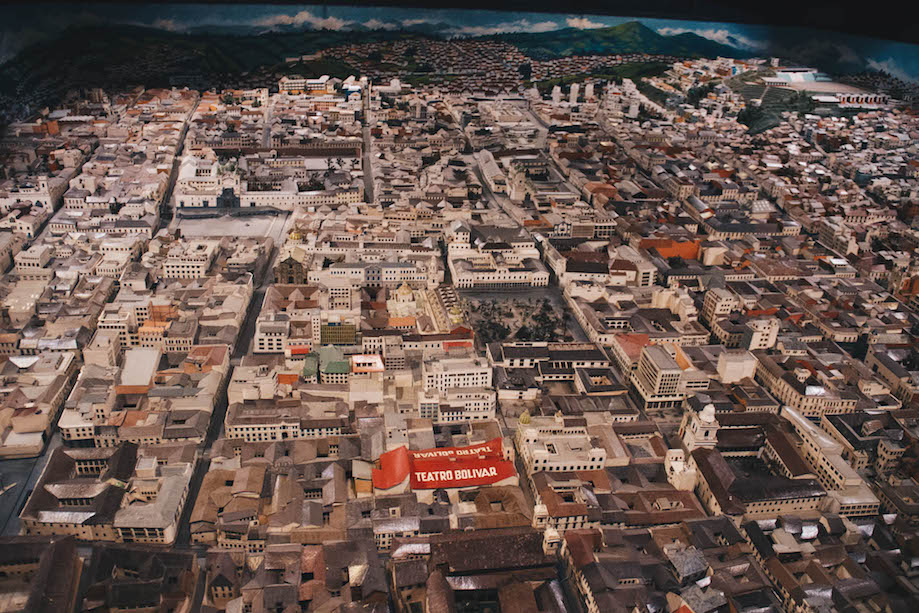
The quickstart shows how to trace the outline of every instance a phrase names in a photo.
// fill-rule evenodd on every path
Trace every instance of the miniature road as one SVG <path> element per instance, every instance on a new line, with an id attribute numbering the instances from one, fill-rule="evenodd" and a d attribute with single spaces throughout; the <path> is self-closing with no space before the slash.
<path id="1" fill-rule="evenodd" d="M 493 193 L 489 186 L 484 179 L 478 164 L 472 156 L 468 156 L 467 162 L 472 165 L 473 171 L 481 184 L 486 201 L 493 205 L 497 205 L 515 225 L 522 226 L 521 222 L 516 217 L 509 201 L 504 196 Z"/>
<path id="2" fill-rule="evenodd" d="M 28 497 L 38 480 L 53 450 L 61 446 L 61 440 L 59 432 L 55 430 L 43 453 L 38 458 L 11 459 L 0 461 L 0 508 L 0 515 L 5 518 L 0 534 L 4 536 L 11 536 L 19 534 L 19 514 Z"/>
<path id="3" fill-rule="evenodd" d="M 536 141 L 535 146 L 541 150 L 545 149 L 549 126 L 534 112 L 532 110 L 528 102 L 524 110 L 528 114 L 532 121 L 538 128 L 539 136 Z"/>
<path id="4" fill-rule="evenodd" d="M 241 360 L 248 352 L 254 336 L 256 320 L 261 309 L 267 288 L 272 280 L 272 267 L 275 256 L 294 219 L 292 213 L 284 216 L 274 216 L 264 231 L 258 235 L 272 238 L 274 244 L 263 264 L 261 270 L 257 270 L 254 279 L 256 286 L 233 350 L 227 379 L 216 401 L 199 461 L 191 478 L 186 504 L 179 521 L 179 528 L 174 546 L 175 549 L 193 549 L 202 553 L 206 553 L 207 547 L 192 545 L 190 541 L 190 516 L 194 508 L 194 504 L 205 474 L 210 470 L 210 450 L 222 432 L 228 406 L 227 387 L 233 369 L 240 364 Z M 203 572 L 196 587 L 196 595 L 203 595 Z M 212 225 L 215 220 L 203 220 Z"/>
<path id="5" fill-rule="evenodd" d="M 362 165 L 364 185 L 364 198 L 365 202 L 374 203 L 374 194 L 372 156 L 371 148 L 372 142 L 370 130 L 369 83 L 362 95 L 364 119 L 362 128 L 363 150 L 363 160 Z"/>
<path id="6" fill-rule="evenodd" d="M 568 312 L 569 308 L 558 285 L 553 283 L 546 287 L 517 290 L 508 293 L 467 290 L 459 290 L 460 296 L 481 300 L 506 298 L 512 296 L 517 299 L 524 299 L 533 298 L 539 300 L 548 299 L 555 309 L 561 312 Z M 477 163 L 472 156 L 465 156 L 481 184 L 485 198 L 492 206 L 496 205 L 518 226 L 523 226 L 515 215 L 515 207 L 505 195 L 493 193 L 485 180 Z M 588 337 L 577 320 L 573 317 L 568 317 L 566 324 L 567 328 L 576 342 L 588 342 Z"/>
<path id="7" fill-rule="evenodd" d="M 227 386 L 234 367 L 239 365 L 242 357 L 247 354 L 255 333 L 255 324 L 263 302 L 266 290 L 271 280 L 271 265 L 278 247 L 274 247 L 268 257 L 261 274 L 256 277 L 261 279 L 251 301 L 231 358 L 231 368 L 227 375 L 227 379 L 215 403 L 204 445 L 201 451 L 201 457 L 192 476 L 189 488 L 186 505 L 180 518 L 179 529 L 174 547 L 207 550 L 190 544 L 190 517 L 203 479 L 210 466 L 210 449 L 223 430 L 228 405 Z"/>

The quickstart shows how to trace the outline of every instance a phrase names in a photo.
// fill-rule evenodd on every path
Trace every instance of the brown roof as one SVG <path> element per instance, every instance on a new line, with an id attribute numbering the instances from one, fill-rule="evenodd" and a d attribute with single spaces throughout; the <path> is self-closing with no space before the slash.
<path id="1" fill-rule="evenodd" d="M 446 564 L 452 574 L 531 567 L 552 564 L 552 560 L 543 551 L 543 533 L 530 527 L 511 528 L 435 535 L 431 536 L 431 562 L 435 565 Z"/>
<path id="2" fill-rule="evenodd" d="M 528 613 L 539 610 L 533 590 L 528 584 L 518 581 L 500 587 L 498 595 L 501 613 Z"/>
<path id="3" fill-rule="evenodd" d="M 776 453 L 785 465 L 792 477 L 796 477 L 813 473 L 802 457 L 798 450 L 785 432 L 776 427 L 766 427 L 766 436 L 768 444 L 772 446 Z"/>
<path id="4" fill-rule="evenodd" d="M 733 472 L 719 452 L 703 448 L 697 448 L 692 451 L 692 455 L 699 469 L 706 481 L 723 513 L 739 515 L 745 513 L 745 506 L 736 498 L 728 490 L 736 478 Z"/>

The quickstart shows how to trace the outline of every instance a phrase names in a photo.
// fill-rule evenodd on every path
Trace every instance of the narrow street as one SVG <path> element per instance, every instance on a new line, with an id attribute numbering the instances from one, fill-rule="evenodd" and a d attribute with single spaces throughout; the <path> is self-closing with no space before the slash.
<path id="1" fill-rule="evenodd" d="M 226 379 L 216 400 L 201 455 L 191 479 L 187 501 L 181 517 L 175 547 L 198 549 L 190 543 L 190 517 L 199 490 L 204 478 L 210 467 L 210 450 L 223 431 L 228 406 L 227 387 L 234 368 L 240 364 L 242 359 L 248 352 L 254 336 L 256 320 L 261 309 L 267 288 L 272 279 L 271 265 L 278 248 L 274 246 L 260 274 L 255 276 L 260 281 L 253 294 L 231 358 L 230 367 Z"/>
<path id="2" fill-rule="evenodd" d="M 171 171 L 170 170 L 169 182 L 163 196 L 160 206 L 159 218 L 157 221 L 157 226 L 154 230 L 154 234 L 164 227 L 168 227 L 172 220 L 175 214 L 175 204 L 173 201 L 173 194 L 184 149 L 184 143 L 188 128 L 188 122 L 186 122 L 180 137 L 178 146 L 176 150 Z M 200 103 L 200 98 L 190 113 L 189 118 L 193 117 Z"/>
<path id="3" fill-rule="evenodd" d="M 526 104 L 525 110 L 534 124 L 538 126 L 539 137 L 537 139 L 535 146 L 541 150 L 545 149 L 548 133 L 549 126 L 534 112 L 532 110 L 529 103 Z"/>
<path id="4" fill-rule="evenodd" d="M 492 192 L 487 182 L 485 181 L 477 162 L 472 156 L 468 156 L 467 162 L 471 165 L 476 176 L 482 186 L 483 195 L 492 208 L 497 208 L 504 212 L 512 222 L 518 226 L 522 226 L 521 222 L 516 216 L 512 205 L 509 201 L 506 196 L 496 194 Z"/>
<path id="5" fill-rule="evenodd" d="M 1 533 L 4 536 L 13 536 L 19 534 L 19 514 L 45 467 L 52 452 L 61 445 L 60 433 L 55 429 L 42 454 L 35 458 L 10 459 L 0 461 L 0 516 L 4 517 Z"/>
<path id="6" fill-rule="evenodd" d="M 363 114 L 364 114 L 362 129 L 363 149 L 362 163 L 364 186 L 364 198 L 365 202 L 374 203 L 374 185 L 371 147 L 372 141 L 370 130 L 370 109 L 369 96 L 370 86 L 369 82 L 362 93 Z"/>

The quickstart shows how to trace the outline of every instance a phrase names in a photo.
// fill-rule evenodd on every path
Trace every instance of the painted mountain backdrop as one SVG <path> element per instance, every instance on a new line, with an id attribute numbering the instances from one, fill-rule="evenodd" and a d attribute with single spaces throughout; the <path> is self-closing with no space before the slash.
<path id="1" fill-rule="evenodd" d="M 0 93 L 47 91 L 51 96 L 75 87 L 118 86 L 140 83 L 150 86 L 182 85 L 182 75 L 200 75 L 207 86 L 231 83 L 231 77 L 261 68 L 282 67 L 286 57 L 308 54 L 326 48 L 353 43 L 355 39 L 354 29 L 306 29 L 291 23 L 267 31 L 250 26 L 219 26 L 178 31 L 133 25 L 97 25 L 68 27 L 54 39 L 31 44 L 0 68 Z M 635 21 L 609 27 L 582 29 L 570 27 L 542 33 L 516 33 L 489 35 L 478 38 L 503 40 L 519 46 L 523 52 L 537 59 L 583 54 L 643 53 L 684 56 L 743 56 L 751 53 L 715 42 L 693 33 L 663 35 Z M 372 28 L 359 24 L 361 42 L 384 41 L 405 38 L 445 38 L 444 34 L 420 31 L 418 26 L 431 24 L 412 24 L 398 29 Z M 308 66 L 313 72 L 328 72 L 337 76 L 346 76 L 353 68 L 333 61 L 324 60 Z"/>
<path id="2" fill-rule="evenodd" d="M 149 87 L 187 84 L 196 87 L 227 87 L 237 84 L 260 85 L 275 82 L 277 73 L 286 69 L 284 59 L 339 45 L 406 38 L 477 38 L 507 41 L 537 60 L 582 54 L 644 53 L 683 56 L 780 57 L 787 61 L 815 66 L 827 72 L 843 74 L 879 69 L 905 80 L 919 80 L 919 46 L 867 39 L 800 28 L 774 28 L 733 24 L 579 15 L 369 7 L 220 4 L 197 5 L 81 3 L 77 4 L 7 4 L 0 8 L 0 117 L 20 116 L 54 100 L 72 87 L 119 86 L 141 83 Z M 354 69 L 338 60 L 325 58 L 295 66 L 304 72 L 345 76 Z"/>
<path id="3" fill-rule="evenodd" d="M 487 38 L 504 41 L 517 46 L 526 54 L 538 59 L 547 59 L 565 56 L 587 54 L 614 54 L 643 53 L 669 55 L 715 57 L 719 56 L 732 57 L 751 56 L 751 52 L 705 38 L 692 32 L 669 35 L 662 35 L 638 21 L 633 21 L 610 27 L 583 29 L 570 27 L 542 33 L 518 33 L 498 34 Z"/>
<path id="4" fill-rule="evenodd" d="M 519 34 L 519 43 L 535 53 L 550 55 L 591 50 L 633 50 L 641 44 L 664 51 L 675 47 L 705 55 L 730 54 L 720 44 L 741 52 L 797 58 L 801 63 L 824 63 L 818 67 L 831 72 L 847 72 L 879 68 L 906 80 L 919 80 L 919 46 L 801 28 L 778 28 L 754 25 L 643 18 L 618 31 L 615 27 L 637 21 L 628 17 L 470 10 L 351 6 L 329 6 L 249 4 L 195 4 L 82 2 L 78 3 L 5 3 L 0 10 L 0 63 L 7 62 L 33 43 L 50 41 L 69 28 L 83 26 L 143 26 L 176 33 L 217 36 L 255 36 L 270 32 L 283 34 L 319 30 L 342 32 L 404 31 L 448 37 L 468 37 Z M 672 40 L 663 40 L 651 34 L 666 36 Z"/>

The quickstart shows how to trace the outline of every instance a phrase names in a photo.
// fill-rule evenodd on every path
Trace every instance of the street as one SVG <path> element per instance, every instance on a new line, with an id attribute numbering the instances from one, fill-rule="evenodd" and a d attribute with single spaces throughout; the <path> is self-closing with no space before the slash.
<path id="1" fill-rule="evenodd" d="M 475 174 L 482 186 L 483 194 L 489 204 L 490 208 L 497 208 L 504 212 L 511 221 L 519 226 L 523 225 L 520 219 L 515 216 L 515 207 L 506 196 L 493 193 L 485 180 L 477 163 L 472 156 L 466 156 L 470 159 L 466 160 L 472 167 Z"/>
<path id="2" fill-rule="evenodd" d="M 5 519 L 0 533 L 4 536 L 11 536 L 19 534 L 19 514 L 28 497 L 38 480 L 53 450 L 61 446 L 60 432 L 55 430 L 42 455 L 36 458 L 0 460 L 0 513 Z"/>
<path id="3" fill-rule="evenodd" d="M 271 265 L 278 248 L 274 246 L 261 273 L 255 276 L 260 280 L 251 300 L 232 355 L 230 369 L 220 393 L 217 397 L 200 458 L 191 479 L 186 505 L 181 515 L 175 547 L 180 548 L 186 547 L 205 550 L 190 544 L 190 528 L 189 519 L 203 479 L 210 466 L 209 453 L 213 444 L 219 437 L 222 432 L 228 406 L 227 387 L 233 369 L 241 363 L 241 358 L 247 354 L 254 336 L 256 321 L 264 300 L 266 290 L 272 279 Z"/>
<path id="4" fill-rule="evenodd" d="M 545 146 L 548 134 L 548 125 L 535 113 L 532 110 L 528 102 L 525 108 L 526 113 L 530 116 L 532 123 L 538 126 L 539 136 L 535 144 L 535 147 L 541 150 L 545 150 Z"/>
<path id="5" fill-rule="evenodd" d="M 365 202 L 374 203 L 373 168 L 371 158 L 372 157 L 371 148 L 372 141 L 370 131 L 369 82 L 362 96 L 363 110 L 364 116 L 362 129 L 363 147 L 363 162 L 364 198 Z"/>

